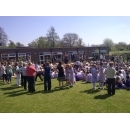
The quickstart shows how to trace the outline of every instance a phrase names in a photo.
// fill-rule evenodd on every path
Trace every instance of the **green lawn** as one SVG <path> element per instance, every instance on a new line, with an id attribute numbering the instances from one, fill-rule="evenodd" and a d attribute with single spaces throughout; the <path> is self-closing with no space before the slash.
<path id="1" fill-rule="evenodd" d="M 43 85 L 42 81 L 38 80 L 36 83 L 36 92 L 31 94 L 26 91 L 21 87 L 16 87 L 15 82 L 16 82 L 14 78 L 12 84 L 3 84 L 1 80 L 0 83 L 0 112 L 3 113 L 125 113 L 129 113 L 130 111 L 130 104 L 129 106 L 130 100 L 130 91 L 122 90 L 117 90 L 115 95 L 113 96 L 108 96 L 107 94 L 107 90 L 92 90 L 91 88 L 91 84 L 87 84 L 81 81 L 77 82 L 73 88 L 67 88 L 67 87 L 63 90 L 59 90 L 61 89 L 57 88 L 59 82 L 55 79 L 52 80 L 52 90 L 53 91 L 44 93 L 43 90 Z"/>

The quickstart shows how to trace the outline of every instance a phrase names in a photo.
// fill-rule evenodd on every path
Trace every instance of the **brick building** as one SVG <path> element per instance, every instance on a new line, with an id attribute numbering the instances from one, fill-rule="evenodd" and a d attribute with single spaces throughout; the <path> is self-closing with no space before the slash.
<path id="1" fill-rule="evenodd" d="M 85 59 L 88 59 L 86 58 L 91 57 L 98 56 L 99 58 L 99 54 L 104 53 L 106 55 L 110 54 L 109 53 L 109 48 L 107 47 L 88 47 L 72 48 L 39 48 L 23 47 L 17 47 L 12 49 L 6 48 L 7 49 L 1 48 L 0 49 L 0 61 L 9 59 L 13 59 L 14 61 L 21 60 L 26 60 L 30 59 L 35 62 L 40 61 L 41 63 L 47 60 L 51 61 L 53 57 L 54 59 L 55 57 L 55 61 L 59 61 L 64 59 L 62 58 L 66 55 L 68 55 L 68 56 L 72 54 L 72 55 L 76 55 L 78 58 L 82 56 L 84 60 Z"/>

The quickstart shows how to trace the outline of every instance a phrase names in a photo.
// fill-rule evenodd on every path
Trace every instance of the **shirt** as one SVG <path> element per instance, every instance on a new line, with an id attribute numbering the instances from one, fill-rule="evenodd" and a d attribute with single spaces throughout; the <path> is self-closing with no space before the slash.
<path id="1" fill-rule="evenodd" d="M 110 65 L 106 70 L 106 78 L 115 78 L 116 72 L 115 68 L 114 67 L 110 67 Z"/>
<path id="2" fill-rule="evenodd" d="M 27 65 L 26 72 L 27 76 L 35 76 L 36 72 L 36 70 L 34 66 L 32 65 L 28 66 Z"/>

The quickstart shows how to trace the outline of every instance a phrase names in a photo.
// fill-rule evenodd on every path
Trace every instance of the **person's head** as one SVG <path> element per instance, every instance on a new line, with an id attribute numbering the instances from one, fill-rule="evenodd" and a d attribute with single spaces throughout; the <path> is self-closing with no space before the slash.
<path id="1" fill-rule="evenodd" d="M 126 77 L 127 80 L 130 78 L 128 74 Z"/>
<path id="2" fill-rule="evenodd" d="M 8 65 L 11 65 L 10 61 L 9 63 L 8 61 Z"/>
<path id="3" fill-rule="evenodd" d="M 31 60 L 30 62 L 29 60 L 28 65 L 31 66 L 32 64 Z"/>
<path id="4" fill-rule="evenodd" d="M 109 64 L 110 67 L 113 67 L 114 65 L 113 61 L 112 63 L 111 61 Z"/>
<path id="5" fill-rule="evenodd" d="M 121 80 L 120 77 L 116 77 L 116 80 L 117 82 Z"/>
<path id="6" fill-rule="evenodd" d="M 25 62 L 23 62 L 23 66 L 26 66 L 28 64 Z"/>
<path id="7" fill-rule="evenodd" d="M 46 62 L 46 66 L 49 66 L 49 62 Z"/>
<path id="8" fill-rule="evenodd" d="M 62 61 L 60 61 L 58 65 L 59 66 L 61 66 L 62 65 Z"/>
<path id="9" fill-rule="evenodd" d="M 103 66 L 103 63 L 101 61 L 100 66 Z"/>

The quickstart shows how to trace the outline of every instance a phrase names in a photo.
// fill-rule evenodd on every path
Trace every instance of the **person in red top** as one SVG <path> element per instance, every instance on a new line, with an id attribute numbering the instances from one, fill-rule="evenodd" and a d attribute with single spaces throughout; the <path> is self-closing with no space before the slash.
<path id="1" fill-rule="evenodd" d="M 27 77 L 28 83 L 28 91 L 31 92 L 35 92 L 35 78 L 36 70 L 34 66 L 33 66 L 31 62 L 29 62 L 27 67 L 26 70 Z"/>

